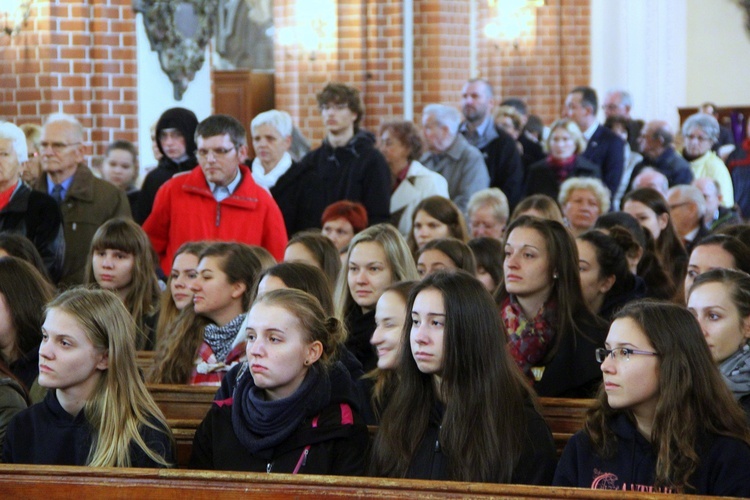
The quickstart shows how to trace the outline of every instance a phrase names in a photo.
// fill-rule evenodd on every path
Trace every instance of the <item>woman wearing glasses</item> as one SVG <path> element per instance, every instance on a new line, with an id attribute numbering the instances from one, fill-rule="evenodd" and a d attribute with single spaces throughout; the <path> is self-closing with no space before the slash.
<path id="1" fill-rule="evenodd" d="M 729 209 L 734 205 L 734 193 L 732 180 L 728 170 L 724 163 L 716 153 L 712 151 L 712 147 L 718 140 L 720 128 L 717 120 L 711 115 L 704 113 L 697 113 L 687 118 L 682 128 L 682 133 L 685 146 L 682 155 L 690 162 L 690 166 L 694 179 L 706 177 L 713 179 L 719 184 L 722 197 L 722 204 Z"/>
<path id="2" fill-rule="evenodd" d="M 645 301 L 629 304 L 616 315 L 603 348 L 596 351 L 604 379 L 594 406 L 589 412 L 584 429 L 571 438 L 563 453 L 555 474 L 554 485 L 589 488 L 749 497 L 750 493 L 750 432 L 741 409 L 736 403 L 715 365 L 698 323 L 687 309 L 671 304 Z"/>

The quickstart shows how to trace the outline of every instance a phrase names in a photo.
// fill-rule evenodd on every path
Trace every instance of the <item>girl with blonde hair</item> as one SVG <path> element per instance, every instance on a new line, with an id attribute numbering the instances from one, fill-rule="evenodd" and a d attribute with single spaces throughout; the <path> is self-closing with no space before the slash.
<path id="1" fill-rule="evenodd" d="M 3 462 L 19 463 L 108 467 L 168 467 L 174 465 L 174 444 L 171 433 L 161 412 L 148 392 L 137 369 L 135 353 L 136 327 L 133 319 L 117 296 L 108 291 L 77 288 L 65 292 L 47 305 L 40 350 L 40 385 L 49 389 L 45 400 L 16 415 L 9 425 L 3 449 Z"/>

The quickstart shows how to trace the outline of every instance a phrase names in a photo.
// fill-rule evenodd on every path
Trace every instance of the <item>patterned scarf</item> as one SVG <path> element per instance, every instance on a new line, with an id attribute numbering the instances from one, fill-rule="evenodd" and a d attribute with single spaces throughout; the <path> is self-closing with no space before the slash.
<path id="1" fill-rule="evenodd" d="M 227 356 L 231 350 L 233 342 L 237 336 L 239 329 L 243 322 L 246 315 L 244 312 L 228 323 L 221 327 L 215 324 L 210 324 L 205 327 L 204 332 L 204 340 L 211 348 L 216 358 L 217 362 L 225 362 Z"/>
<path id="2" fill-rule="evenodd" d="M 545 356 L 555 335 L 552 325 L 556 323 L 556 305 L 553 301 L 546 302 L 532 320 L 528 320 L 525 316 L 522 309 L 514 297 L 508 296 L 501 306 L 501 317 L 508 333 L 508 340 L 509 352 L 523 373 L 533 382 L 534 378 L 531 368 L 537 365 Z"/>
<path id="3" fill-rule="evenodd" d="M 566 159 L 557 159 L 550 155 L 548 157 L 547 162 L 550 168 L 554 173 L 558 182 L 561 183 L 567 179 L 572 171 L 576 158 L 576 154 Z"/>
<path id="4" fill-rule="evenodd" d="M 737 400 L 750 393 L 750 345 L 745 344 L 744 346 L 720 364 L 719 368 L 728 386 Z"/>

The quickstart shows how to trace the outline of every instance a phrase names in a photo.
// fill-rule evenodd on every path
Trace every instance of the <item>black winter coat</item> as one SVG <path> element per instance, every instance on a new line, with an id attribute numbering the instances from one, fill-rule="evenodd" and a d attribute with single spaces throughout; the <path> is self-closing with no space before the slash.
<path id="1" fill-rule="evenodd" d="M 523 433 L 522 452 L 509 483 L 514 484 L 547 485 L 551 484 L 557 462 L 556 449 L 549 429 L 543 418 L 529 403 L 524 409 L 525 413 L 526 428 L 518 430 Z M 452 480 L 447 475 L 448 458 L 443 453 L 438 439 L 442 417 L 442 408 L 434 408 L 430 416 L 430 422 L 409 466 L 406 477 L 413 479 Z"/>
<path id="2" fill-rule="evenodd" d="M 14 192 L 9 202 L 0 212 L 0 232 L 18 233 L 28 238 L 34 245 L 42 258 L 47 272 L 54 283 L 58 281 L 62 275 L 62 270 L 65 253 L 65 243 L 61 211 L 55 200 L 44 192 L 34 191 L 28 186 L 21 183 Z"/>

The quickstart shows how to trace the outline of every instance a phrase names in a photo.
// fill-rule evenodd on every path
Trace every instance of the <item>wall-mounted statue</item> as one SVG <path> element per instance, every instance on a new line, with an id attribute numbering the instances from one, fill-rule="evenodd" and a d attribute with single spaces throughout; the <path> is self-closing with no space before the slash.
<path id="1" fill-rule="evenodd" d="M 204 62 L 205 49 L 212 36 L 218 5 L 216 0 L 176 0 L 167 2 L 156 0 L 133 0 L 133 7 L 135 11 L 142 14 L 151 49 L 158 52 L 161 67 L 168 76 L 174 87 L 174 98 L 180 101 L 188 85 Z"/>
<path id="2" fill-rule="evenodd" d="M 216 35 L 214 49 L 213 66 L 218 69 L 239 69 L 274 70 L 273 55 L 273 6 L 271 0 L 219 0 L 219 5 L 215 31 Z"/>

